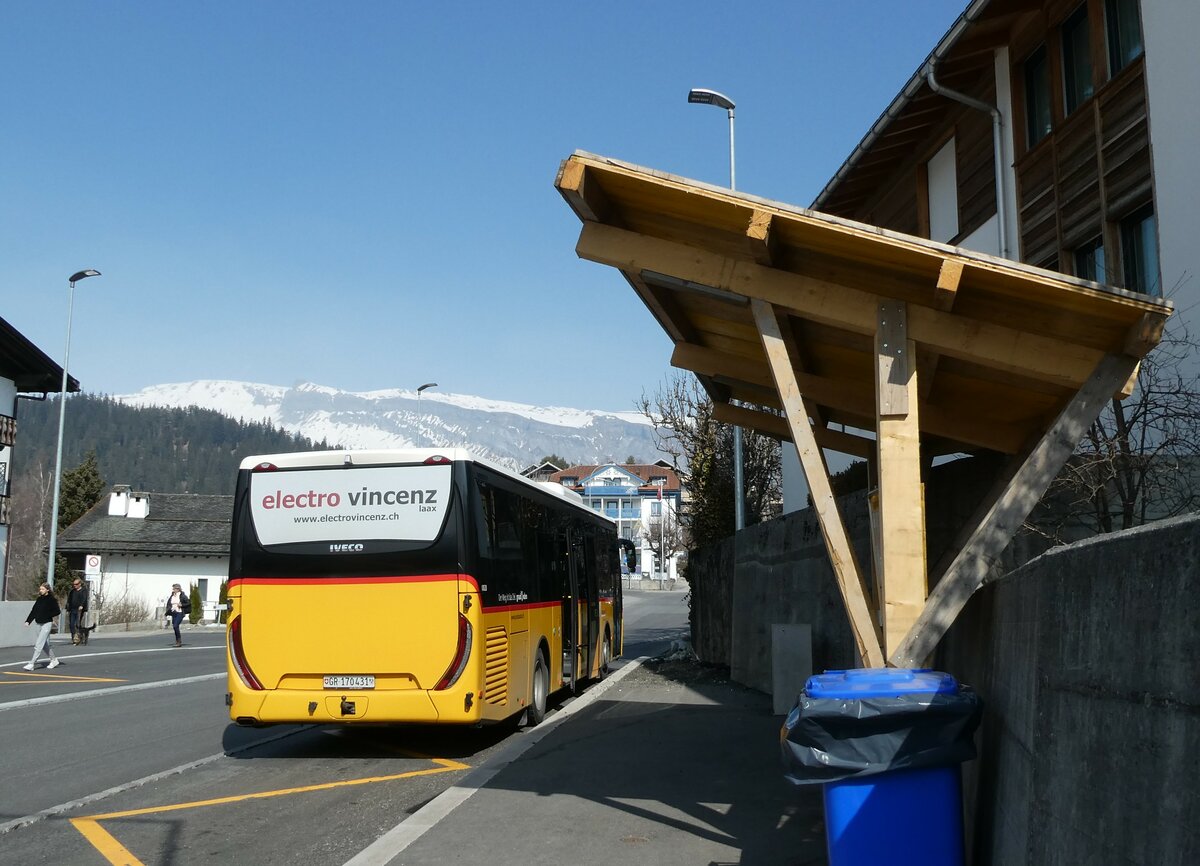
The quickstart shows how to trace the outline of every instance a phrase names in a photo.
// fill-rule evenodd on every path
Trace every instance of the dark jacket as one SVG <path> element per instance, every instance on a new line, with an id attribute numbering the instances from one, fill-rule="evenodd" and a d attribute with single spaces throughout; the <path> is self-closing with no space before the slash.
<path id="1" fill-rule="evenodd" d="M 186 615 L 190 613 L 191 605 L 189 592 L 185 590 L 180 593 L 180 605 L 182 614 Z M 171 596 L 175 594 L 173 592 L 166 598 L 166 614 L 169 618 L 173 612 L 170 610 L 171 602 Z"/>
<path id="2" fill-rule="evenodd" d="M 67 609 L 70 611 L 77 611 L 80 607 L 86 612 L 89 608 L 89 593 L 86 585 L 78 589 L 72 588 L 69 593 L 67 599 Z"/>
<path id="3" fill-rule="evenodd" d="M 53 594 L 48 594 L 44 596 L 39 595 L 35 602 L 25 623 L 35 622 L 39 625 L 43 625 L 51 620 L 60 613 L 59 603 Z"/>

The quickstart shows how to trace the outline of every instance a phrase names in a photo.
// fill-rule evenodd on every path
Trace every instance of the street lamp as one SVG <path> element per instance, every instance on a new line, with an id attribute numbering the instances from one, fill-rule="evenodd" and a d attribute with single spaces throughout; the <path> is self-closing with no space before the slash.
<path id="1" fill-rule="evenodd" d="M 735 138 L 734 133 L 735 103 L 722 93 L 707 88 L 693 88 L 688 95 L 688 103 L 709 104 L 728 110 L 729 131 L 730 189 L 736 191 L 735 174 Z M 742 435 L 740 426 L 734 426 L 734 481 L 735 531 L 743 528 L 745 524 L 742 441 Z"/>
<path id="2" fill-rule="evenodd" d="M 420 410 L 421 396 L 423 391 L 430 388 L 438 387 L 438 384 L 434 382 L 430 382 L 422 385 L 417 388 L 418 402 L 418 425 L 420 425 Z M 424 439 L 423 430 L 422 432 L 422 440 Z"/>
<path id="3" fill-rule="evenodd" d="M 60 397 L 60 407 L 54 479 L 54 487 L 48 553 L 46 581 L 53 593 L 54 583 L 54 566 L 56 554 L 57 527 L 60 499 L 64 425 L 65 419 L 65 403 L 68 381 L 68 369 L 73 309 L 73 294 L 76 281 L 100 275 L 99 270 L 87 269 L 75 273 L 69 277 L 69 289 L 66 344 L 62 369 L 62 381 Z"/>

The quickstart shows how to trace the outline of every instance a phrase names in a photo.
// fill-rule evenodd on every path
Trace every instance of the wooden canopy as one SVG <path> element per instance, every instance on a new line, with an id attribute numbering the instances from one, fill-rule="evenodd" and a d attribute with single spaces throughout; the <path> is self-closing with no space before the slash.
<path id="1" fill-rule="evenodd" d="M 580 257 L 619 269 L 675 344 L 671 364 L 695 373 L 716 405 L 717 418 L 795 443 L 864 664 L 921 665 L 1108 400 L 1133 388 L 1138 360 L 1157 344 L 1172 306 L 1169 302 L 579 152 L 562 162 L 555 185 L 584 224 L 575 250 Z M 955 556 L 930 595 L 925 553 L 922 461 L 938 455 L 985 450 L 1011 455 L 1009 466 L 956 545 Z M 833 497 L 822 448 L 869 459 L 875 467 L 877 496 L 874 599 L 855 556 Z"/>

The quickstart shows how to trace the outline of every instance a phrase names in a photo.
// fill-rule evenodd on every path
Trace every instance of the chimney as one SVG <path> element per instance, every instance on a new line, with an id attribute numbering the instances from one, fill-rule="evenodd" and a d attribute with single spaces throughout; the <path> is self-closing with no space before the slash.
<path id="1" fill-rule="evenodd" d="M 108 515 L 123 517 L 128 515 L 130 491 L 129 485 L 114 485 L 110 498 L 108 509 Z"/>
<path id="2" fill-rule="evenodd" d="M 141 492 L 131 494 L 127 516 L 131 518 L 144 519 L 148 516 L 149 506 L 149 493 Z"/>

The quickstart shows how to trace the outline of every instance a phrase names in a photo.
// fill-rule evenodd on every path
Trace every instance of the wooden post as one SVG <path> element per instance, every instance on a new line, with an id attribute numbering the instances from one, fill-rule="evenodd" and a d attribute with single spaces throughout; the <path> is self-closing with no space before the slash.
<path id="1" fill-rule="evenodd" d="M 806 478 L 837 582 L 847 611 L 863 665 L 869 667 L 883 666 L 884 657 L 872 617 L 865 583 L 834 496 L 824 459 L 817 445 L 815 435 L 804 408 L 796 377 L 772 307 L 762 300 L 751 299 L 751 307 Z"/>
<path id="2" fill-rule="evenodd" d="M 879 305 L 876 338 L 876 369 L 879 524 L 880 561 L 882 565 L 881 600 L 883 640 L 886 654 L 893 652 L 914 624 L 925 603 L 927 590 L 924 506 L 921 482 L 917 368 L 914 342 L 907 337 L 906 306 L 903 302 L 886 302 Z"/>

